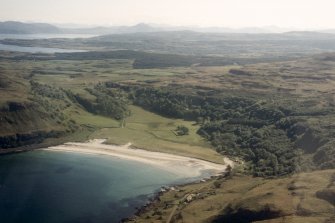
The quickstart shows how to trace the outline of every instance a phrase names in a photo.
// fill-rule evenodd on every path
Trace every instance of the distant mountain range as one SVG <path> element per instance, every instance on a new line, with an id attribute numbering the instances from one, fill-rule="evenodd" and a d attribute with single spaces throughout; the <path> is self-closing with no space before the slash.
<path id="1" fill-rule="evenodd" d="M 241 28 L 235 29 L 223 27 L 202 27 L 180 26 L 167 26 L 151 24 L 140 23 L 136 25 L 132 26 L 108 26 L 86 27 L 82 27 L 78 28 L 73 25 L 74 29 L 68 26 L 57 25 L 53 25 L 45 23 L 27 23 L 12 21 L 8 21 L 4 22 L 0 22 L 0 34 L 93 34 L 98 35 L 115 34 L 138 33 L 156 32 L 169 31 L 185 31 L 185 30 L 198 32 L 211 33 L 247 33 L 251 34 L 256 33 L 282 33 L 292 31 L 289 29 L 274 27 L 255 27 Z M 320 30 L 316 32 L 329 33 L 335 33 L 335 29 L 333 30 L 330 29 L 326 30 Z"/>

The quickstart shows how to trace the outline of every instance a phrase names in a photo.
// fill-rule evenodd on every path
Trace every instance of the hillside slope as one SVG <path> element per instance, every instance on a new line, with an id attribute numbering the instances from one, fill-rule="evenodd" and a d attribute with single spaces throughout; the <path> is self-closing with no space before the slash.
<path id="1" fill-rule="evenodd" d="M 69 117 L 68 117 L 60 110 L 66 106 L 66 101 L 64 101 L 42 94 L 38 91 L 37 86 L 32 86 L 32 82 L 28 81 L 26 75 L 21 71 L 19 66 L 15 67 L 15 73 L 10 66 L 4 67 L 0 76 L 0 92 L 1 96 L 0 103 L 0 148 L 12 148 L 39 143 L 49 137 L 58 137 L 65 134 L 67 132 L 73 132 L 76 128 L 75 123 L 71 122 Z"/>
<path id="2" fill-rule="evenodd" d="M 326 170 L 297 174 L 290 177 L 275 179 L 254 178 L 246 176 L 237 176 L 222 178 L 216 178 L 209 181 L 192 185 L 181 186 L 160 195 L 158 199 L 146 208 L 142 209 L 135 218 L 131 218 L 126 222 L 153 222 L 157 223 L 162 222 L 191 222 L 195 223 L 212 222 L 229 223 L 233 222 L 244 223 L 254 222 L 273 223 L 328 222 L 326 223 L 334 222 L 335 218 L 335 170 Z"/>

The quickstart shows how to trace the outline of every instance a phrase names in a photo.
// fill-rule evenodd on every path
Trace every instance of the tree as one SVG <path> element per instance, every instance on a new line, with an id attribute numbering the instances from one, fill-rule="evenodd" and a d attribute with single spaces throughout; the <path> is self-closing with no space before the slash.
<path id="1" fill-rule="evenodd" d="M 177 127 L 176 132 L 178 136 L 188 135 L 189 133 L 189 129 L 186 127 L 182 125 L 181 125 Z"/>
<path id="2" fill-rule="evenodd" d="M 227 165 L 226 170 L 226 176 L 231 176 L 232 174 L 232 169 L 231 165 Z"/>

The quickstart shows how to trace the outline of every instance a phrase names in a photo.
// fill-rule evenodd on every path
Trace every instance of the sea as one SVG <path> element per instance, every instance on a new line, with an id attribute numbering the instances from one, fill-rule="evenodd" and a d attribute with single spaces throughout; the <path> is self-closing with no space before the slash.
<path id="1" fill-rule="evenodd" d="M 136 212 L 136 208 L 143 206 L 164 186 L 187 183 L 197 180 L 193 178 L 183 178 L 179 175 L 138 162 L 120 159 L 110 156 L 39 150 L 34 151 L 0 156 L 0 222 L 7 223 L 87 223 L 119 222 L 123 218 L 131 216 Z"/>
<path id="2" fill-rule="evenodd" d="M 68 49 L 53 48 L 41 47 L 26 47 L 14 45 L 0 44 L 0 52 L 1 50 L 8 51 L 20 52 L 33 53 L 49 53 L 47 54 L 56 53 L 63 53 L 80 52 L 84 52 L 84 50 Z M 83 34 L 28 34 L 0 34 L 0 40 L 7 39 L 41 39 L 62 38 L 71 38 L 69 39 L 78 38 L 88 38 L 96 36 L 97 35 Z"/>

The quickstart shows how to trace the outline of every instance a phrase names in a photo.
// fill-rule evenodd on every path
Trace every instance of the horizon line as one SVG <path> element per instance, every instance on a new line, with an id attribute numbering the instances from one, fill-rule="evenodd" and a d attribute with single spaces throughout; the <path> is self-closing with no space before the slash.
<path id="1" fill-rule="evenodd" d="M 60 22 L 60 23 L 48 21 L 39 21 L 17 20 L 0 20 L 1 23 L 8 22 L 14 22 L 30 24 L 38 24 L 38 23 L 54 25 L 60 28 L 65 28 L 61 25 L 68 26 L 80 26 L 88 28 L 101 27 L 109 28 L 110 27 L 120 27 L 118 26 L 131 27 L 141 25 L 141 24 L 146 25 L 153 27 L 157 26 L 163 28 L 163 27 L 188 28 L 196 28 L 200 29 L 211 28 L 223 28 L 235 30 L 242 29 L 248 29 L 252 28 L 259 29 L 280 29 L 290 31 L 307 31 L 330 30 L 335 30 L 335 27 L 308 27 L 310 28 L 304 27 L 287 27 L 274 25 L 256 26 L 258 25 L 248 26 L 241 26 L 233 27 L 225 25 L 197 25 L 193 24 L 185 25 L 178 25 L 162 23 L 146 22 L 140 21 L 135 23 L 129 24 L 96 23 L 88 24 L 89 23 L 66 22 Z"/>

